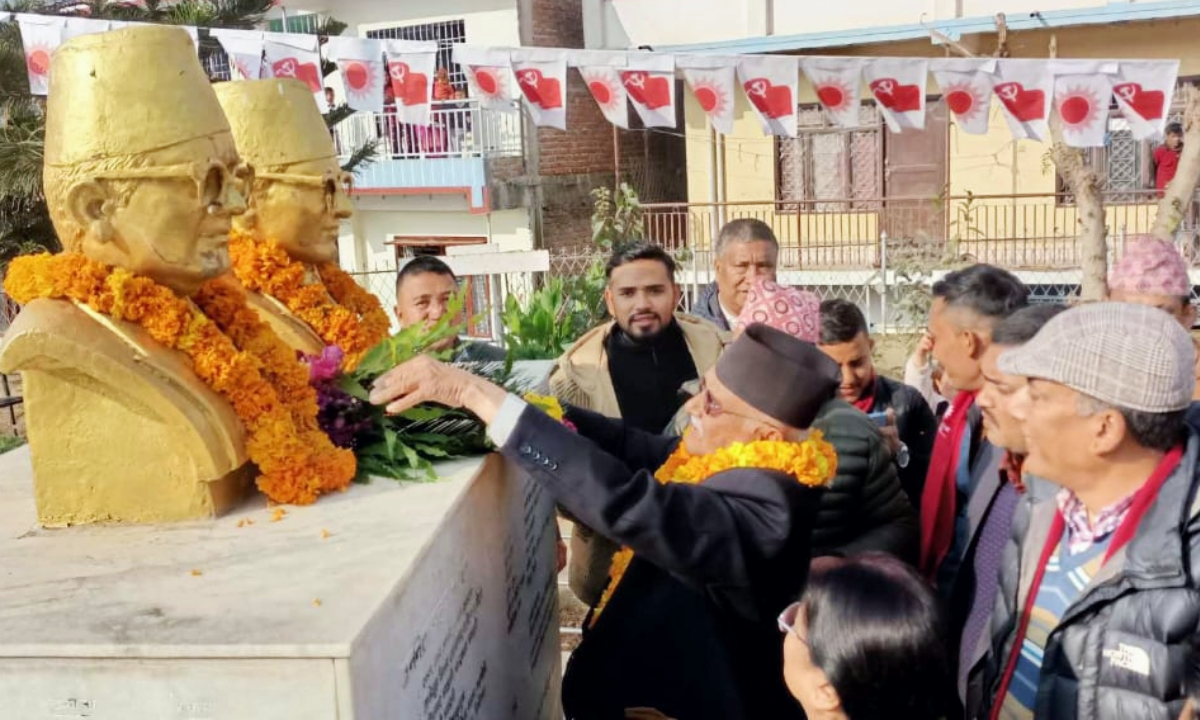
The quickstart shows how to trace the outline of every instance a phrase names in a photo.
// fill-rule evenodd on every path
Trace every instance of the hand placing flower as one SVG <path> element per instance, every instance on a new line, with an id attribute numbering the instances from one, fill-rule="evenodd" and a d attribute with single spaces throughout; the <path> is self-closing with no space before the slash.
<path id="1" fill-rule="evenodd" d="M 397 366 L 375 380 L 369 398 L 372 403 L 385 406 L 387 413 L 398 414 L 423 403 L 431 402 L 454 408 L 463 408 L 475 414 L 485 423 L 491 423 L 508 393 L 503 388 L 465 370 L 435 360 L 422 354 Z"/>

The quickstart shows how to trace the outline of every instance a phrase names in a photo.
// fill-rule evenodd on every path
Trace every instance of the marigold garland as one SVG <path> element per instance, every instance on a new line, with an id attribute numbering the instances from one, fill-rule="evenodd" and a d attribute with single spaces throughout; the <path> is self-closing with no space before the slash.
<path id="1" fill-rule="evenodd" d="M 289 349 L 245 307 L 241 290 L 224 279 L 208 283 L 196 296 L 196 303 L 176 295 L 171 289 L 121 268 L 111 268 L 77 253 L 17 257 L 10 263 L 4 283 L 5 292 L 22 304 L 38 298 L 74 300 L 111 317 L 140 325 L 160 344 L 187 354 L 198 377 L 229 402 L 247 429 L 247 454 L 259 469 L 258 486 L 273 502 L 303 504 L 314 502 L 318 494 L 346 488 L 355 476 L 356 464 L 353 453 L 335 447 L 317 427 L 315 393 L 307 384 L 307 373 Z"/>
<path id="2" fill-rule="evenodd" d="M 291 258 L 276 240 L 259 241 L 249 234 L 234 229 L 230 235 L 229 249 L 234 273 L 243 286 L 252 291 L 264 293 L 280 301 L 295 315 L 309 325 L 327 345 L 336 345 L 345 353 L 344 370 L 355 369 L 365 353 L 388 337 L 390 328 L 388 316 L 375 296 L 363 289 L 334 263 L 322 263 L 316 269 L 320 282 L 312 282 L 306 265 Z"/>
<path id="3" fill-rule="evenodd" d="M 661 483 L 700 484 L 717 473 L 736 468 L 753 468 L 781 472 L 810 487 L 824 486 L 836 475 L 837 457 L 832 445 L 825 440 L 820 430 L 813 430 L 805 440 L 798 442 L 760 440 L 749 443 L 734 443 L 704 455 L 692 455 L 686 448 L 686 443 L 681 442 L 676 450 L 656 472 L 654 477 Z M 610 566 L 609 581 L 591 617 L 593 625 L 615 592 L 634 555 L 632 548 L 623 547 L 615 553 Z"/>

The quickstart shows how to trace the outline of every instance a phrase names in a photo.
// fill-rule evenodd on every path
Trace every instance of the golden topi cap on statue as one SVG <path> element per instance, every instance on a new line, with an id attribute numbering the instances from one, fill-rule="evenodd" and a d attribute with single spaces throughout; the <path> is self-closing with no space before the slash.
<path id="1" fill-rule="evenodd" d="M 296 79 L 268 79 L 218 83 L 214 88 L 232 129 L 234 140 L 243 161 L 263 170 L 269 167 L 334 158 L 336 153 L 329 131 L 308 86 Z"/>
<path id="2" fill-rule="evenodd" d="M 229 133 L 230 128 L 197 56 L 196 47 L 188 33 L 177 27 L 148 25 L 80 36 L 63 43 L 52 56 L 45 134 L 45 165 L 50 166 L 70 166 L 78 163 L 144 154 L 193 140 Z"/>

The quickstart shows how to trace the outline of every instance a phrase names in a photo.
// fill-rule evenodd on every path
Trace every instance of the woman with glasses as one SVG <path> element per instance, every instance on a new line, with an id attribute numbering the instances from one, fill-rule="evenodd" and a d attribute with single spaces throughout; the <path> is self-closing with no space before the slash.
<path id="1" fill-rule="evenodd" d="M 869 554 L 848 559 L 826 557 L 813 562 L 803 597 L 788 607 L 779 618 L 779 628 L 784 634 L 784 680 L 791 694 L 798 700 L 810 720 L 934 720 L 945 717 L 944 699 L 948 697 L 950 680 L 945 634 L 938 604 L 930 587 L 912 568 L 889 556 Z"/>

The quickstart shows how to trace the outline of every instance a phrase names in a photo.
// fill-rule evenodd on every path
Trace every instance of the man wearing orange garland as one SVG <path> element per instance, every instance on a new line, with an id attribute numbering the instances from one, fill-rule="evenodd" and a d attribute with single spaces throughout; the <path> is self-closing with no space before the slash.
<path id="1" fill-rule="evenodd" d="M 561 507 L 622 547 L 603 600 L 586 622 L 583 641 L 565 668 L 562 704 L 569 720 L 662 716 L 692 720 L 784 720 L 804 717 L 784 685 L 777 614 L 801 592 L 811 557 L 811 530 L 824 487 L 836 471 L 837 456 L 818 431 L 807 431 L 819 408 L 835 396 L 840 375 L 836 364 L 811 344 L 770 327 L 751 325 L 704 376 L 700 390 L 686 405 L 692 424 L 682 440 L 649 434 L 591 412 L 568 407 L 565 414 L 577 432 L 480 377 L 422 356 L 399 366 L 377 379 L 370 399 L 396 413 L 426 401 L 464 408 L 480 416 L 501 453 L 544 487 Z"/>

